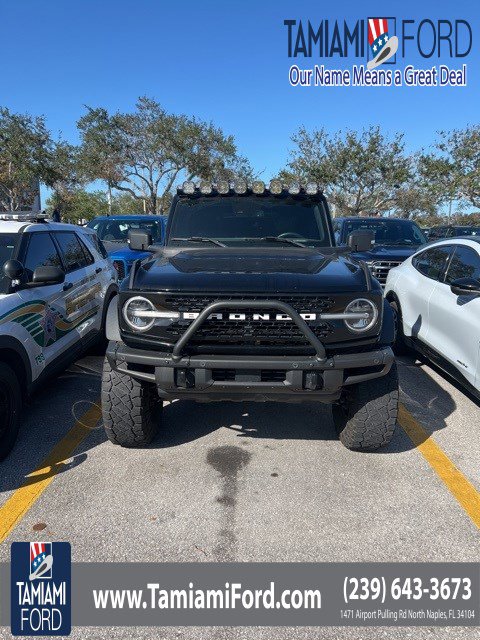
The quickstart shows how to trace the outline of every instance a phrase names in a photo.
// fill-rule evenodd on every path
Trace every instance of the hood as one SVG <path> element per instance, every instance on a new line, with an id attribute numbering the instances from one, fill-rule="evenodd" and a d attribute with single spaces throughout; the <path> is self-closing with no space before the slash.
<path id="1" fill-rule="evenodd" d="M 366 291 L 365 275 L 360 266 L 343 256 L 335 254 L 326 256 L 313 249 L 305 248 L 263 248 L 221 248 L 194 250 L 185 250 L 169 255 L 165 252 L 149 261 L 143 263 L 136 276 L 134 289 L 148 291 L 228 292 L 265 293 L 308 293 Z"/>
<path id="2" fill-rule="evenodd" d="M 408 246 L 402 245 L 375 245 L 370 251 L 360 252 L 356 252 L 351 254 L 354 258 L 366 261 L 384 260 L 403 261 L 418 251 L 421 245 Z"/>

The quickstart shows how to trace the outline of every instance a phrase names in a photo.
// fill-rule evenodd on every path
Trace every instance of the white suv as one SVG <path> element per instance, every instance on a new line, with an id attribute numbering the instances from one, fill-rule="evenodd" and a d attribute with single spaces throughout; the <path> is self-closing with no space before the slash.
<path id="1" fill-rule="evenodd" d="M 396 352 L 400 352 L 407 347 L 414 347 L 455 378 L 476 396 L 480 398 L 480 237 L 464 237 L 448 239 L 431 243 L 408 259 L 400 266 L 391 270 L 386 281 L 385 295 L 396 313 L 397 323 Z"/>
<path id="2" fill-rule="evenodd" d="M 116 273 L 95 233 L 86 228 L 48 222 L 40 217 L 0 214 L 0 263 L 2 267 L 0 274 L 0 460 L 8 454 L 16 439 L 19 415 L 23 399 L 48 376 L 64 368 L 89 346 L 103 339 L 105 319 L 109 301 L 117 292 Z"/>

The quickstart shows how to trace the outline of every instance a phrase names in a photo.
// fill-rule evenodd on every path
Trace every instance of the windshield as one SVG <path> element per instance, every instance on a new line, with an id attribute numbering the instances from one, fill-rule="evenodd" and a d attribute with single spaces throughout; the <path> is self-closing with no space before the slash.
<path id="1" fill-rule="evenodd" d="M 249 196 L 233 197 L 201 197 L 193 199 L 181 198 L 176 204 L 169 236 L 169 245 L 185 242 L 198 242 L 205 239 L 230 246 L 240 246 L 246 243 L 270 244 L 274 240 L 287 247 L 295 241 L 301 246 L 331 246 L 325 212 L 322 202 L 307 198 L 282 198 Z"/>
<path id="2" fill-rule="evenodd" d="M 112 242 L 122 244 L 127 244 L 128 236 L 129 229 L 143 229 L 151 234 L 153 243 L 162 241 L 162 226 L 160 221 L 156 220 L 146 220 L 142 219 L 122 220 L 109 219 L 107 220 L 94 220 L 87 225 L 90 228 L 94 229 L 101 241 L 108 242 Z"/>
<path id="3" fill-rule="evenodd" d="M 2 233 L 0 236 L 0 262 L 2 269 L 0 272 L 0 293 L 2 294 L 7 293 L 10 285 L 10 280 L 3 275 L 3 266 L 5 262 L 12 258 L 18 236 L 15 234 L 8 234 Z"/>
<path id="4" fill-rule="evenodd" d="M 346 241 L 350 233 L 355 230 L 372 230 L 375 234 L 375 244 L 390 245 L 402 245 L 417 246 L 427 243 L 426 237 L 415 223 L 405 220 L 363 220 L 360 218 L 357 220 L 350 220 L 346 221 L 344 232 L 344 241 Z"/>
<path id="5" fill-rule="evenodd" d="M 480 235 L 480 227 L 460 227 L 455 230 L 455 235 L 460 236 Z"/>

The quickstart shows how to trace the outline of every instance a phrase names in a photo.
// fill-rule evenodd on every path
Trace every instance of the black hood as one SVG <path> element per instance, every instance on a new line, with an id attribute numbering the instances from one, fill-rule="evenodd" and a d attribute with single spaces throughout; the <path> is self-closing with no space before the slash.
<path id="1" fill-rule="evenodd" d="M 262 293 L 295 293 L 346 292 L 366 291 L 367 287 L 366 276 L 359 264 L 345 257 L 329 251 L 329 255 L 322 255 L 317 249 L 288 247 L 227 248 L 216 247 L 209 249 L 188 249 L 173 253 L 167 251 L 152 259 L 143 263 L 136 275 L 132 288 L 145 291 L 235 292 Z"/>

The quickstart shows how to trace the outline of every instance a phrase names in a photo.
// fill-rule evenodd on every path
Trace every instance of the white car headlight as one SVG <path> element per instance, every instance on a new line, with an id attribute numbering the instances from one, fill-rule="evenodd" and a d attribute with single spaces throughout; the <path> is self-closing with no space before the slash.
<path id="1" fill-rule="evenodd" d="M 137 331 L 145 331 L 151 328 L 155 321 L 155 317 L 149 315 L 156 311 L 155 307 L 151 301 L 141 296 L 136 296 L 131 298 L 124 304 L 123 311 L 123 316 L 127 324 L 133 329 Z"/>
<path id="2" fill-rule="evenodd" d="M 345 314 L 352 314 L 352 319 L 345 319 L 344 321 L 347 327 L 352 331 L 358 333 L 364 332 L 372 328 L 375 324 L 378 318 L 378 309 L 374 303 L 367 299 L 359 298 L 349 303 L 345 309 Z"/>

